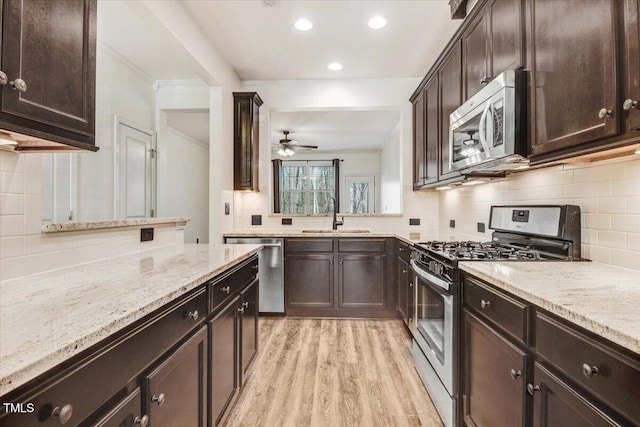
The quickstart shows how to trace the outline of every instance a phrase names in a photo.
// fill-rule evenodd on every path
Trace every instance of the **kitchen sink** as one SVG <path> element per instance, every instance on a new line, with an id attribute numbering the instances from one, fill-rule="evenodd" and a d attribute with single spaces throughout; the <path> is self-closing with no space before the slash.
<path id="1" fill-rule="evenodd" d="M 339 233 L 368 233 L 371 231 L 367 230 L 352 230 L 348 229 L 330 230 L 325 229 L 319 230 L 315 230 L 311 229 L 309 230 L 302 230 L 302 233 L 324 233 L 328 234 Z"/>

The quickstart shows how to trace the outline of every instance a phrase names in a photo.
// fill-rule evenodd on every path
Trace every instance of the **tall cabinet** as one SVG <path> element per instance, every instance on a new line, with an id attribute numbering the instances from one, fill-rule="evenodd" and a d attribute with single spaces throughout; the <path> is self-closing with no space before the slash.
<path id="1" fill-rule="evenodd" d="M 234 92 L 234 190 L 240 190 L 259 191 L 259 172 L 258 168 L 259 160 L 259 110 L 263 102 L 259 95 L 255 92 Z"/>

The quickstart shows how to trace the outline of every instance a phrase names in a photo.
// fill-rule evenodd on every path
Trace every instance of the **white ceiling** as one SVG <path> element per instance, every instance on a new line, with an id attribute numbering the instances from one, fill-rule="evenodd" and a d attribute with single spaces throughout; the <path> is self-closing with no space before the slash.
<path id="1" fill-rule="evenodd" d="M 183 110 L 164 110 L 167 114 L 167 125 L 181 133 L 188 136 L 203 145 L 209 146 L 209 122 L 210 118 L 209 114 L 209 110 Z"/>
<path id="2" fill-rule="evenodd" d="M 98 46 L 105 46 L 143 73 L 149 81 L 183 79 L 197 79 L 200 77 L 190 68 L 191 58 L 187 57 L 187 53 L 164 35 L 164 30 L 151 20 L 140 16 L 129 7 L 126 2 L 121 0 L 102 0 L 98 2 L 97 32 Z"/>
<path id="3" fill-rule="evenodd" d="M 380 1 L 362 0 L 322 1 L 298 1 L 282 0 L 279 7 L 266 7 L 261 0 L 223 0 L 211 1 L 185 0 L 184 3 L 204 32 L 244 80 L 417 77 L 424 75 L 460 24 L 462 20 L 450 20 L 447 0 L 410 0 Z M 387 26 L 379 30 L 372 30 L 366 24 L 373 15 L 380 15 L 387 19 Z M 311 20 L 314 28 L 306 32 L 297 31 L 292 24 L 301 17 Z M 345 65 L 341 71 L 333 72 L 327 69 L 327 65 L 335 60 Z"/>
<path id="4" fill-rule="evenodd" d="M 290 130 L 289 138 L 297 141 L 301 144 L 317 145 L 319 148 L 313 152 L 358 151 L 372 151 L 380 149 L 389 143 L 391 134 L 400 122 L 400 110 L 387 109 L 383 110 L 356 111 L 346 110 L 320 111 L 271 112 L 271 144 L 277 144 L 283 137 L 282 130 Z"/>

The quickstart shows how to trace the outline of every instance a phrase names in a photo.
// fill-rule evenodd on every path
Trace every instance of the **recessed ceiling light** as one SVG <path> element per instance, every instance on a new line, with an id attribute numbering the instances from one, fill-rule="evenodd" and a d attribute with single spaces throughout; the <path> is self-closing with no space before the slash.
<path id="1" fill-rule="evenodd" d="M 375 29 L 380 29 L 386 26 L 387 21 L 382 17 L 380 16 L 375 16 L 369 20 L 368 25 L 370 28 Z"/>
<path id="2" fill-rule="evenodd" d="M 638 146 L 634 152 L 634 154 L 639 155 L 640 155 L 640 146 Z"/>
<path id="3" fill-rule="evenodd" d="M 310 30 L 313 26 L 313 25 L 309 20 L 302 18 L 297 20 L 294 24 L 295 28 L 301 31 L 306 31 Z"/>
<path id="4" fill-rule="evenodd" d="M 341 63 L 335 62 L 328 65 L 328 68 L 333 71 L 338 71 L 342 69 L 343 67 L 343 65 Z"/>

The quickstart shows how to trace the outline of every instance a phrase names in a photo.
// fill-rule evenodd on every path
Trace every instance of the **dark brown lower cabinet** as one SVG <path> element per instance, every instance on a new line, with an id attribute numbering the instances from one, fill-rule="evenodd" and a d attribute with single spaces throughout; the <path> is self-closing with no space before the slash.
<path id="1" fill-rule="evenodd" d="M 141 410 L 141 392 L 139 387 L 134 392 L 130 394 L 118 404 L 107 414 L 105 416 L 95 423 L 94 427 L 127 427 L 144 426 L 148 425 L 149 419 L 147 415 L 142 415 Z"/>
<path id="2" fill-rule="evenodd" d="M 305 309 L 324 308 L 334 308 L 334 259 L 333 254 L 297 254 L 295 255 L 287 255 L 285 267 L 286 299 L 286 311 L 288 315 L 301 315 Z"/>
<path id="3" fill-rule="evenodd" d="M 339 308 L 376 309 L 384 308 L 385 302 L 385 267 L 386 255 L 381 254 L 377 255 L 340 255 L 338 263 L 339 265 L 339 291 L 338 304 Z"/>
<path id="4" fill-rule="evenodd" d="M 409 265 L 404 258 L 399 256 L 397 259 L 397 272 L 396 276 L 398 300 L 398 313 L 405 324 L 408 324 L 409 312 L 409 294 L 410 290 L 409 283 Z"/>
<path id="5" fill-rule="evenodd" d="M 463 375 L 464 379 L 463 412 L 464 421 L 467 426 L 489 427 L 502 426 L 517 426 L 526 425 L 526 397 L 524 377 L 529 356 L 465 308 L 464 313 L 464 364 Z"/>
<path id="6" fill-rule="evenodd" d="M 578 427 L 591 426 L 595 427 L 620 426 L 618 424 L 598 409 L 584 397 L 559 378 L 536 362 L 534 370 L 534 382 L 527 385 L 530 392 L 533 396 L 533 427 L 559 426 L 566 427 Z"/>
<path id="7" fill-rule="evenodd" d="M 150 424 L 154 427 L 167 427 L 182 426 L 205 427 L 207 423 L 207 330 L 206 326 L 200 329 L 187 341 L 167 357 L 143 379 L 143 392 L 145 412 L 149 417 Z"/>
<path id="8" fill-rule="evenodd" d="M 238 341 L 240 298 L 238 295 L 222 311 L 209 322 L 210 340 L 210 385 L 211 395 L 209 401 L 210 426 L 218 425 L 226 411 L 235 398 L 239 387 L 237 374 L 238 370 L 238 356 L 237 351 Z"/>
<path id="9" fill-rule="evenodd" d="M 247 375 L 253 361 L 254 361 L 258 351 L 258 292 L 259 288 L 257 279 L 240 294 L 241 302 L 241 307 L 240 314 L 242 327 L 241 328 L 241 359 L 240 384 L 243 385 L 247 379 Z"/>

